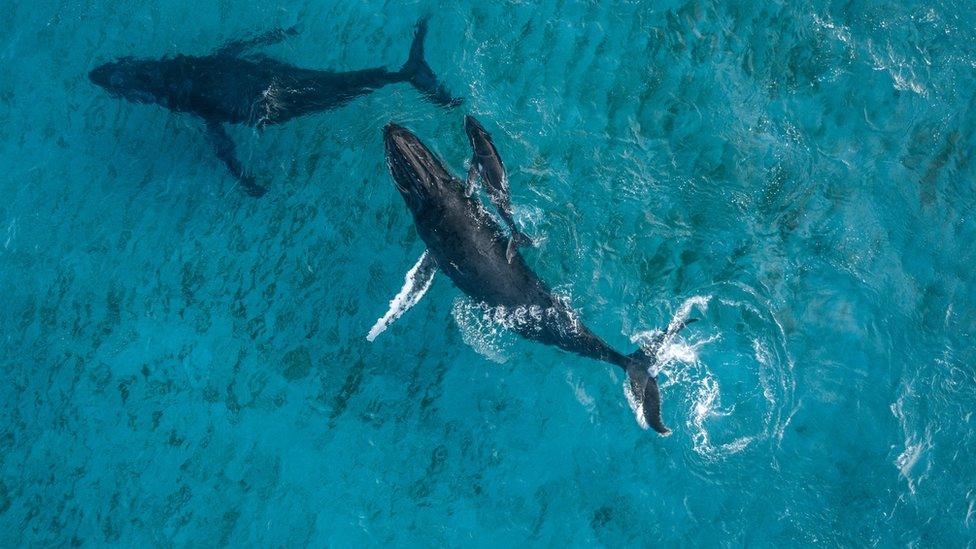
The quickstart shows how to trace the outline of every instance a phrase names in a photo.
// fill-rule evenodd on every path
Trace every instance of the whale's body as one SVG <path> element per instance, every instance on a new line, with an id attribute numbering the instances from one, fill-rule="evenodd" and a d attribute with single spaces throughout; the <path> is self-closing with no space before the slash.
<path id="1" fill-rule="evenodd" d="M 388 84 L 405 81 L 401 74 L 383 69 L 371 69 L 341 73 L 300 68 L 262 55 L 252 55 L 245 57 L 217 55 L 201 56 L 179 55 L 159 60 L 119 60 L 117 64 L 138 64 L 138 69 L 155 83 L 152 90 L 136 89 L 120 92 L 121 96 L 138 102 L 155 103 L 173 111 L 189 113 L 214 122 L 262 126 L 282 123 L 299 116 L 335 108 Z"/>
<path id="2" fill-rule="evenodd" d="M 627 372 L 629 389 L 640 422 L 663 434 L 670 432 L 661 419 L 659 392 L 655 377 L 648 372 L 655 364 L 656 347 L 660 341 L 626 356 L 612 348 L 582 323 L 574 310 L 551 290 L 526 263 L 519 252 L 509 255 L 509 237 L 476 197 L 466 194 L 464 183 L 449 172 L 435 155 L 405 128 L 390 123 L 384 130 L 387 162 L 396 185 L 412 213 L 418 233 L 427 246 L 427 250 L 414 272 L 444 272 L 459 289 L 477 302 L 495 310 L 495 315 L 507 318 L 506 326 L 523 337 L 592 359 L 613 364 Z M 409 276 L 402 295 L 408 295 L 410 286 L 419 288 L 420 295 L 429 287 L 430 279 L 412 280 Z M 420 296 L 412 296 L 409 301 L 412 306 Z"/>

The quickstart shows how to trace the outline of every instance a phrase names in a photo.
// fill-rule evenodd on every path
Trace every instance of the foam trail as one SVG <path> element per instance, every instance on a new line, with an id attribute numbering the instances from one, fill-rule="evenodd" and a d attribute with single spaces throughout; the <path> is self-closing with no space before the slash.
<path id="1" fill-rule="evenodd" d="M 386 314 L 375 323 L 365 338 L 371 342 L 425 295 L 432 283 L 437 267 L 429 257 L 429 253 L 426 249 L 416 264 L 406 273 L 404 285 L 398 294 L 391 300 L 389 309 Z"/>
<path id="2" fill-rule="evenodd" d="M 480 303 L 476 303 L 468 297 L 459 297 L 455 301 L 452 313 L 461 331 L 462 338 L 466 344 L 478 353 L 492 361 L 504 364 L 508 359 L 504 350 L 512 344 L 513 335 L 507 328 L 509 320 L 503 308 L 493 308 Z"/>

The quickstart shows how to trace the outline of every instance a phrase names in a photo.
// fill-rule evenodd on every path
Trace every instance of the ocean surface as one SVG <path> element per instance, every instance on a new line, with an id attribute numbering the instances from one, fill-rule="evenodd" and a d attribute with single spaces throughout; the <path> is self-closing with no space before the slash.
<path id="1" fill-rule="evenodd" d="M 451 2 L 5 0 L 0 21 L 0 546 L 554 546 L 974 546 L 976 537 L 976 217 L 976 6 L 963 2 L 539 1 Z M 440 276 L 424 299 L 372 343 L 364 338 L 424 249 L 385 165 L 380 128 L 391 119 L 411 128 L 460 175 L 471 152 L 461 125 L 464 113 L 474 113 L 492 134 L 509 170 L 516 220 L 540 245 L 522 252 L 533 269 L 579 310 L 583 322 L 624 353 L 683 315 L 701 318 L 667 346 L 661 377 L 667 438 L 638 427 L 615 368 L 514 337 Z M 231 40 L 298 24 L 299 34 L 262 52 L 306 68 L 346 70 L 403 64 L 418 17 L 431 16 L 426 57 L 436 73 L 465 103 L 454 110 L 433 106 L 408 85 L 392 85 L 337 109 L 264 129 L 229 127 L 243 163 L 271 191 L 261 200 L 245 196 L 213 154 L 199 119 L 114 98 L 88 81 L 88 70 L 119 57 L 204 54 Z"/>

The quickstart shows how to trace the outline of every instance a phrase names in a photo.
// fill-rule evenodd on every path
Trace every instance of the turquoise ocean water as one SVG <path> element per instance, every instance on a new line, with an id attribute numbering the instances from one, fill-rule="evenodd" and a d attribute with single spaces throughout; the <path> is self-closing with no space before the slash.
<path id="1" fill-rule="evenodd" d="M 776 545 L 973 546 L 976 535 L 976 350 L 976 218 L 976 7 L 956 2 L 665 1 L 645 2 L 295 2 L 6 0 L 0 17 L 0 546 L 445 545 Z M 411 127 L 461 175 L 469 152 L 461 124 L 465 112 L 475 113 L 492 133 L 509 169 L 517 221 L 541 246 L 523 252 L 532 268 L 574 304 L 588 325 L 623 352 L 685 310 L 702 319 L 671 344 L 661 381 L 669 438 L 639 429 L 622 393 L 623 378 L 610 367 L 519 339 L 493 325 L 442 276 L 424 299 L 372 344 L 364 338 L 424 248 L 385 167 L 380 129 L 390 119 Z M 243 161 L 272 190 L 259 201 L 243 195 L 211 152 L 199 119 L 114 99 L 88 82 L 89 69 L 123 55 L 204 54 L 229 40 L 296 23 L 302 32 L 265 53 L 304 67 L 349 70 L 404 62 L 417 17 L 431 15 L 427 56 L 433 69 L 466 104 L 450 111 L 425 103 L 410 86 L 391 86 L 341 108 L 265 129 L 230 128 Z"/>

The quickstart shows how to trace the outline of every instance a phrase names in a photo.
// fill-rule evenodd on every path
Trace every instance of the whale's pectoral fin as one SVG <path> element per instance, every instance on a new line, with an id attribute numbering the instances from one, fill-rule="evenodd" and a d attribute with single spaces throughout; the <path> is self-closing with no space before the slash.
<path id="1" fill-rule="evenodd" d="M 430 287 L 437 269 L 436 263 L 430 253 L 425 250 L 419 260 L 406 274 L 404 285 L 398 294 L 391 300 L 389 309 L 386 314 L 377 321 L 370 330 L 366 339 L 371 342 L 388 327 L 421 299 Z"/>
<path id="2" fill-rule="evenodd" d="M 511 263 L 518 247 L 523 246 L 535 246 L 535 242 L 530 238 L 524 234 L 513 229 L 513 232 L 508 242 L 506 252 L 506 256 L 508 263 Z"/>
<path id="3" fill-rule="evenodd" d="M 287 28 L 279 28 L 271 30 L 251 38 L 240 40 L 236 40 L 229 42 L 217 49 L 215 53 L 218 55 L 236 56 L 251 48 L 276 44 L 282 41 L 289 36 L 293 36 L 298 34 L 297 25 Z"/>
<path id="4" fill-rule="evenodd" d="M 471 197 L 475 192 L 477 188 L 477 178 L 479 170 L 476 156 L 471 161 L 467 176 L 465 193 L 466 197 Z"/>
<path id="5" fill-rule="evenodd" d="M 260 197 L 266 193 L 267 189 L 256 183 L 254 177 L 245 173 L 236 156 L 235 145 L 232 139 L 220 122 L 207 120 L 206 124 L 208 136 L 217 156 L 227 167 L 231 173 L 238 181 L 249 196 Z"/>

